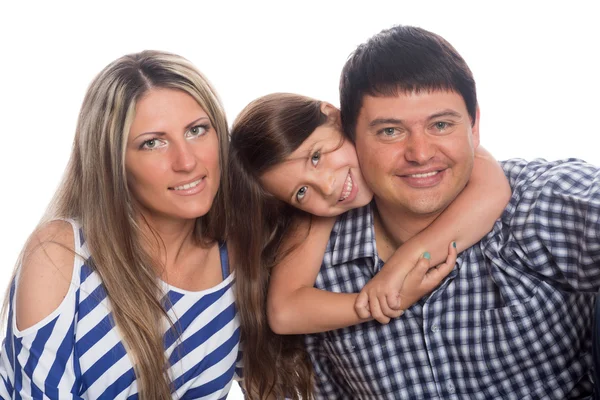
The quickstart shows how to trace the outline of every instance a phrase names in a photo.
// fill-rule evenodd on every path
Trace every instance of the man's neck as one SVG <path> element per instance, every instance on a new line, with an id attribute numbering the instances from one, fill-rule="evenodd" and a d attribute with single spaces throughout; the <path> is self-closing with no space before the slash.
<path id="1" fill-rule="evenodd" d="M 416 215 L 407 211 L 407 210 L 387 205 L 380 201 L 375 200 L 374 215 L 374 225 L 377 248 L 378 253 L 381 259 L 385 261 L 405 242 L 413 237 L 429 226 L 439 215 L 439 213 L 428 215 Z"/>

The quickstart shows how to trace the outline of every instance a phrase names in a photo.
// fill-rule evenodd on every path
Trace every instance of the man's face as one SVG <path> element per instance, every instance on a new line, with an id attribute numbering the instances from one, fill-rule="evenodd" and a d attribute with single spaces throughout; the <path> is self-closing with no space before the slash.
<path id="1" fill-rule="evenodd" d="M 475 148 L 479 145 L 479 111 L 473 126 L 462 97 L 457 93 L 449 91 L 424 91 L 417 93 L 402 93 L 396 96 L 386 97 L 365 96 L 357 121 L 356 132 L 356 148 L 361 169 L 365 179 L 373 191 L 380 206 L 389 207 L 416 217 L 435 215 L 444 210 L 464 188 L 470 177 L 473 165 Z"/>

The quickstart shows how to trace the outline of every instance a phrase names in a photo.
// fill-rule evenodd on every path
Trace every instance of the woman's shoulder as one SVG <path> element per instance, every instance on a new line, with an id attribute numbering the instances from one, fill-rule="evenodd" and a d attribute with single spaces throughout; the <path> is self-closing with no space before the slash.
<path id="1" fill-rule="evenodd" d="M 31 234 L 23 251 L 17 277 L 15 298 L 16 302 L 16 322 L 19 330 L 24 330 L 38 323 L 48 316 L 59 307 L 67 295 L 71 287 L 75 258 L 77 253 L 76 238 L 77 226 L 74 221 L 54 220 L 41 225 Z"/>

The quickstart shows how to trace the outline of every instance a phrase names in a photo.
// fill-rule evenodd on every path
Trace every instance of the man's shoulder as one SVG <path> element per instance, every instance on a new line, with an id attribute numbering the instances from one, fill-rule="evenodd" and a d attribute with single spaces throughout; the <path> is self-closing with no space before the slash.
<path id="1" fill-rule="evenodd" d="M 512 196 L 502 216 L 500 221 L 514 229 L 520 230 L 522 235 L 531 235 L 530 231 L 525 232 L 526 229 L 555 229 L 562 229 L 566 226 L 564 222 L 565 215 L 572 215 L 579 214 L 588 209 L 590 205 L 595 204 L 596 209 L 600 203 L 600 171 L 597 167 L 579 159 L 570 158 L 562 160 L 550 161 L 543 159 L 537 159 L 529 161 L 521 159 L 502 160 L 501 164 L 509 181 L 512 191 Z"/>
<path id="2" fill-rule="evenodd" d="M 517 190 L 535 190 L 562 180 L 572 182 L 572 186 L 575 190 L 578 186 L 589 184 L 598 175 L 598 167 L 592 165 L 580 159 L 572 158 L 550 161 L 541 158 L 530 160 L 516 158 L 499 162 L 501 165 L 510 183 L 513 193 Z"/>

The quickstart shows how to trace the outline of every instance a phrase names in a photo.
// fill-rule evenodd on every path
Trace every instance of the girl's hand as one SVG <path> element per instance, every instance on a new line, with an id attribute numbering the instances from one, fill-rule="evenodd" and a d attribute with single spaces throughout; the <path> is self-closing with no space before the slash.
<path id="1" fill-rule="evenodd" d="M 431 269 L 429 257 L 421 257 L 415 265 L 409 270 L 405 268 L 383 267 L 379 273 L 364 286 L 355 303 L 355 310 L 361 318 L 367 318 L 371 316 L 383 325 L 389 323 L 390 319 L 398 317 L 408 308 L 439 285 L 442 280 L 451 272 L 456 262 L 457 252 L 454 242 L 449 245 L 447 260 L 443 263 Z"/>

